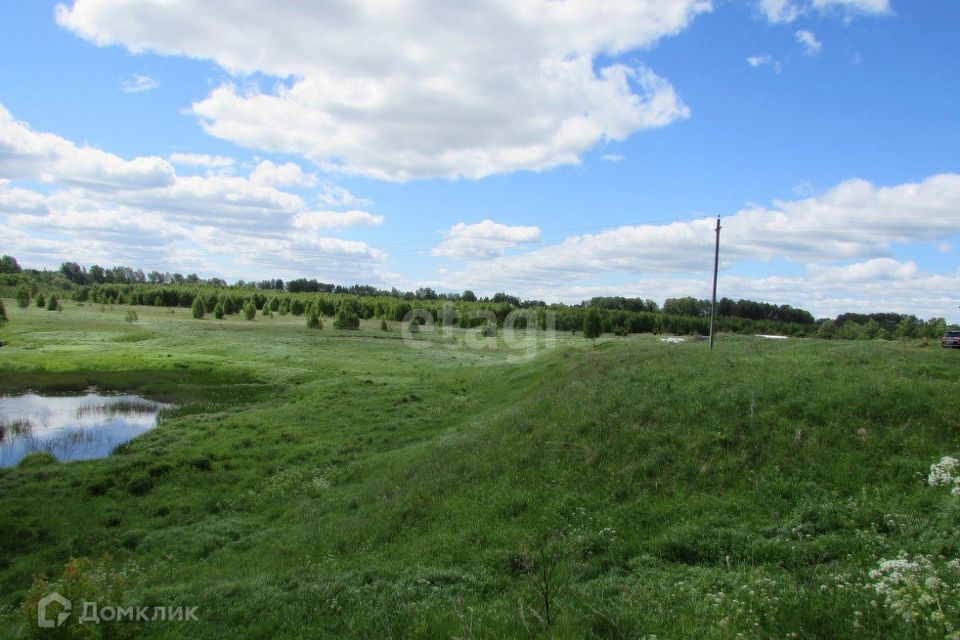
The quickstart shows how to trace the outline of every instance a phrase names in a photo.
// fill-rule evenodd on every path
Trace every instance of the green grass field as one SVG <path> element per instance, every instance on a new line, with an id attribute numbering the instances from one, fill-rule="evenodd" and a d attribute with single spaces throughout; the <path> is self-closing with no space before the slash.
<path id="1" fill-rule="evenodd" d="M 312 330 L 293 316 L 192 320 L 188 309 L 137 307 L 138 322 L 124 322 L 125 307 L 66 304 L 63 312 L 19 308 L 10 300 L 0 356 L 0 391 L 105 389 L 133 390 L 180 405 L 157 427 L 103 460 L 62 464 L 35 458 L 0 474 L 0 636 L 83 633 L 158 638 L 732 638 L 943 638 L 960 626 L 960 497 L 926 482 L 931 463 L 960 454 L 960 353 L 920 342 L 773 341 L 722 335 L 714 353 L 701 341 L 663 345 L 657 336 L 603 337 L 595 348 L 580 336 L 560 335 L 553 349 L 529 350 L 407 347 L 396 324 L 386 333 L 377 321 L 364 321 L 360 331 Z M 67 583 L 83 573 L 85 594 L 122 575 L 123 606 L 197 607 L 195 621 L 37 629 L 20 610 L 38 574 Z"/>

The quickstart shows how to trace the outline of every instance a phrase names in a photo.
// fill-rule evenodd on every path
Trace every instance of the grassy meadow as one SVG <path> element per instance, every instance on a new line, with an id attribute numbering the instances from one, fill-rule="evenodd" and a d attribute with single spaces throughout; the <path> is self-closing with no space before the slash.
<path id="1" fill-rule="evenodd" d="M 713 353 L 702 340 L 667 345 L 654 335 L 603 336 L 594 347 L 580 335 L 559 334 L 552 349 L 452 348 L 468 337 L 459 328 L 452 341 L 414 350 L 401 339 L 400 324 L 365 319 L 357 332 L 307 328 L 304 318 L 289 316 L 193 320 L 189 309 L 64 303 L 62 312 L 20 308 L 6 300 L 10 323 L 0 330 L 0 391 L 130 390 L 177 404 L 158 427 L 96 461 L 60 463 L 36 455 L 0 472 L 0 636 L 90 637 L 205 638 L 732 638 L 944 638 L 960 629 L 960 498 L 928 481 L 931 464 L 960 453 L 960 353 L 925 342 L 770 340 L 722 334 Z M 73 626 L 42 630 L 28 623 L 31 600 L 46 586 L 40 576 L 62 587 L 127 606 L 196 606 L 197 620 Z"/>

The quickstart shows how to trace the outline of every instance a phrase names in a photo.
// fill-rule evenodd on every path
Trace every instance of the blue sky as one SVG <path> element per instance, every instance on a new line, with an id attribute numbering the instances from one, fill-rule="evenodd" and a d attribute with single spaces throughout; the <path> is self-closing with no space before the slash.
<path id="1" fill-rule="evenodd" d="M 333 282 L 513 293 L 553 301 L 617 294 L 654 298 L 709 294 L 713 215 L 724 218 L 720 294 L 804 306 L 820 316 L 851 310 L 896 310 L 960 320 L 960 166 L 960 89 L 960 11 L 954 3 L 886 0 L 635 0 L 605 5 L 580 0 L 452 6 L 435 0 L 412 0 L 368 11 L 368 2 L 330 2 L 307 9 L 234 1 L 81 0 L 67 3 L 8 3 L 0 32 L 0 247 L 28 266 L 55 266 L 67 259 L 246 279 L 303 275 Z"/>

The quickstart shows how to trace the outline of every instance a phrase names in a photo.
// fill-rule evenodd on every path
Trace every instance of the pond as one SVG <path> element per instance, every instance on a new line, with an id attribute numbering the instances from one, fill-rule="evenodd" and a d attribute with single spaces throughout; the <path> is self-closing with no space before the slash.
<path id="1" fill-rule="evenodd" d="M 0 467 L 13 466 L 32 452 L 48 452 L 63 462 L 99 458 L 109 455 L 115 447 L 155 427 L 161 410 L 173 406 L 152 401 L 137 395 L 114 395 L 89 392 L 82 395 L 41 395 L 30 393 L 14 396 L 0 396 Z"/>

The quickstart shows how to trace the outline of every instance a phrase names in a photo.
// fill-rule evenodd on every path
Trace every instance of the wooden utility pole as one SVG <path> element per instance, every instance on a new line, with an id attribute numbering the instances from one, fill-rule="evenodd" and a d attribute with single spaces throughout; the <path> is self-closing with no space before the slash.
<path id="1" fill-rule="evenodd" d="M 719 253 L 720 230 L 721 230 L 720 218 L 718 215 L 716 226 L 716 233 L 715 256 L 711 312 L 710 329 L 710 349 L 714 349 L 715 339 L 716 311 L 717 286 Z"/>

